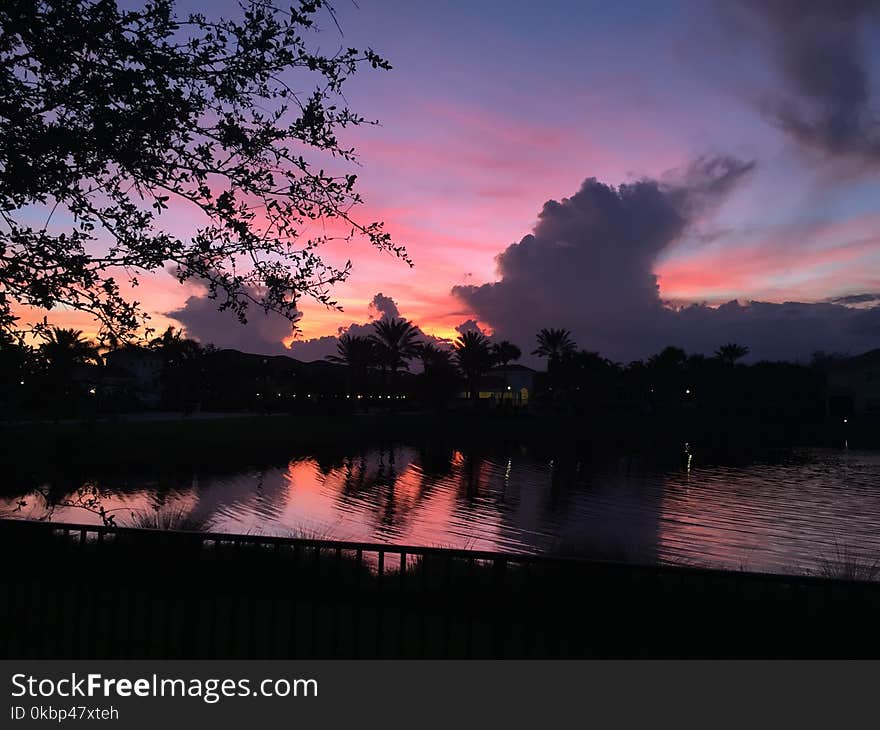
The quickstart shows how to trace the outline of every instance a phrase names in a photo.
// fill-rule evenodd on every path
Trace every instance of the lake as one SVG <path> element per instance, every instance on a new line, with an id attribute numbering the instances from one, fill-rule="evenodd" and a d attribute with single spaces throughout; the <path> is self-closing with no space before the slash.
<path id="1" fill-rule="evenodd" d="M 587 557 L 647 563 L 657 562 L 773 572 L 814 573 L 844 555 L 872 563 L 880 557 L 880 451 L 788 449 L 729 463 L 684 447 L 674 454 L 582 457 L 542 455 L 517 446 L 495 446 L 476 452 L 436 443 L 421 446 L 397 445 L 380 448 L 336 448 L 291 459 L 285 464 L 220 473 L 209 472 L 99 476 L 83 484 L 52 483 L 42 486 L 58 502 L 94 501 L 113 513 L 118 524 L 129 524 L 143 514 L 183 515 L 215 531 L 293 536 L 532 553 L 559 552 Z M 77 506 L 58 506 L 49 517 L 58 521 L 97 522 L 98 516 Z M 32 494 L 17 517 L 47 518 L 43 502 Z M 10 513 L 16 499 L 0 498 L 0 513 Z"/>

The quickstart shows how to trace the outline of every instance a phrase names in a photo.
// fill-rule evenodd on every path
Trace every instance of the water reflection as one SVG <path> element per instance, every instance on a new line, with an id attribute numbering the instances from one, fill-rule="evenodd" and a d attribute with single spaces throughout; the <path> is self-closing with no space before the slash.
<path id="1" fill-rule="evenodd" d="M 538 553 L 558 550 L 590 557 L 647 562 L 657 561 L 775 571 L 813 571 L 842 545 L 850 552 L 875 560 L 880 553 L 880 453 L 847 451 L 798 451 L 734 466 L 695 464 L 691 445 L 667 467 L 658 464 L 656 457 L 541 456 L 516 447 L 470 451 L 435 443 L 416 446 L 388 444 L 379 448 L 329 449 L 293 459 L 285 465 L 226 473 L 179 473 L 91 479 L 87 484 L 120 524 L 131 523 L 141 513 L 171 508 L 214 530 Z M 56 502 L 76 502 L 82 482 L 74 488 L 58 482 L 39 487 Z M 74 506 L 56 508 L 51 519 L 95 522 L 99 517 Z M 43 518 L 41 501 L 31 495 L 21 516 Z M 14 507 L 14 497 L 0 500 L 5 512 Z"/>

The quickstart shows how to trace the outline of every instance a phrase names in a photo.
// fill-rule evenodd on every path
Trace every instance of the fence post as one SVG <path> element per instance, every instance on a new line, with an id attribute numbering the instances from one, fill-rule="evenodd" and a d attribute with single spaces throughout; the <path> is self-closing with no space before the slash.
<path id="1" fill-rule="evenodd" d="M 359 547 L 356 551 L 356 563 L 355 590 L 352 611 L 353 620 L 352 625 L 353 632 L 352 645 L 352 657 L 357 659 L 360 653 L 359 648 L 360 627 L 361 613 L 361 604 L 363 600 L 361 574 L 363 567 L 363 550 Z"/>
<path id="2" fill-rule="evenodd" d="M 383 594 L 384 572 L 384 563 L 385 555 L 384 550 L 378 550 L 378 556 L 377 579 L 377 587 L 378 599 L 376 604 L 377 608 L 376 629 L 376 652 L 377 658 L 381 658 L 383 652 L 382 641 L 384 610 L 384 598 Z"/>
<path id="3" fill-rule="evenodd" d="M 502 658 L 504 653 L 504 641 L 505 637 L 504 626 L 504 619 L 506 608 L 504 599 L 505 591 L 505 580 L 507 568 L 507 560 L 503 558 L 496 558 L 493 562 L 493 611 L 494 615 L 493 628 L 493 658 Z"/>
<path id="4" fill-rule="evenodd" d="M 406 583 L 407 561 L 407 551 L 400 552 L 399 583 L 399 594 L 398 607 L 399 615 L 398 638 L 398 659 L 404 656 L 406 648 L 406 624 L 407 612 L 405 588 Z"/>

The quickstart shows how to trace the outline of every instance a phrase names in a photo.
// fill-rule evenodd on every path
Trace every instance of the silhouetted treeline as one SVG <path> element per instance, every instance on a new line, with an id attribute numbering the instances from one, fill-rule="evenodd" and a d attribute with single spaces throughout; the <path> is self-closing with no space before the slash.
<path id="1" fill-rule="evenodd" d="M 817 368 L 785 362 L 761 362 L 745 365 L 719 351 L 715 356 L 689 355 L 679 348 L 668 347 L 649 359 L 635 361 L 626 366 L 611 362 L 594 352 L 574 351 L 559 357 L 547 371 L 538 376 L 538 406 L 558 411 L 585 413 L 601 411 L 628 412 L 633 414 L 697 412 L 723 419 L 751 418 L 774 421 L 792 419 L 820 420 L 825 414 L 824 375 Z"/>
<path id="2" fill-rule="evenodd" d="M 95 414 L 151 409 L 189 412 L 199 410 L 273 412 L 348 412 L 360 410 L 465 407 L 504 409 L 527 404 L 530 412 L 596 415 L 607 413 L 639 415 L 697 412 L 716 419 L 759 419 L 777 422 L 823 419 L 826 407 L 822 357 L 810 366 L 780 362 L 742 363 L 749 348 L 733 343 L 724 344 L 710 357 L 670 347 L 651 357 L 624 365 L 579 348 L 565 329 L 543 329 L 537 336 L 534 354 L 548 362 L 544 373 L 510 364 L 521 357 L 520 349 L 508 341 L 494 342 L 478 330 L 465 332 L 454 343 L 427 340 L 411 322 L 396 318 L 376 321 L 371 336 L 342 335 L 336 356 L 308 364 L 283 355 L 267 356 L 203 346 L 171 328 L 142 346 L 90 342 L 78 330 L 44 329 L 35 345 L 5 340 L 0 344 L 1 400 L 6 417 L 88 417 Z M 512 388 L 507 376 L 515 367 L 527 378 Z"/>

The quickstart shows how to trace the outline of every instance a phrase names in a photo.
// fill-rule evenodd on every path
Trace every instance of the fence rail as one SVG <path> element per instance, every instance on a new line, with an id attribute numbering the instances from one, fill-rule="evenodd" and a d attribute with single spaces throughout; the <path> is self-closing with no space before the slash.
<path id="1" fill-rule="evenodd" d="M 880 586 L 810 577 L 728 572 L 688 567 L 622 565 L 548 556 L 256 535 L 150 530 L 109 526 L 0 520 L 0 547 L 7 567 L 0 576 L 0 652 L 9 657 L 401 657 L 712 656 L 877 655 L 880 647 L 876 617 L 880 602 Z"/>

